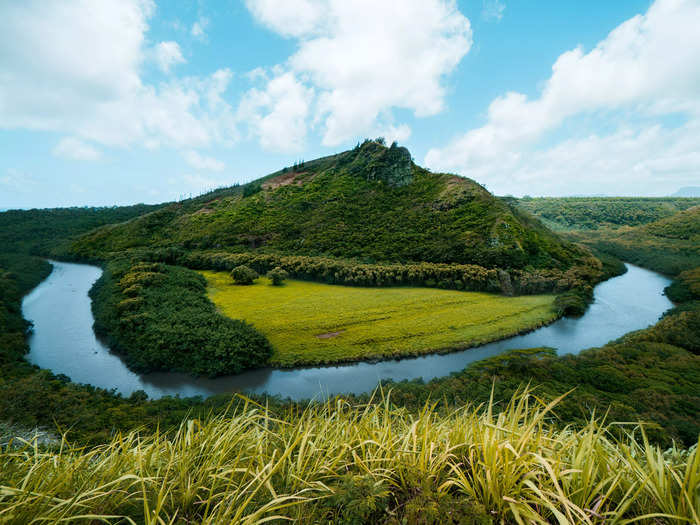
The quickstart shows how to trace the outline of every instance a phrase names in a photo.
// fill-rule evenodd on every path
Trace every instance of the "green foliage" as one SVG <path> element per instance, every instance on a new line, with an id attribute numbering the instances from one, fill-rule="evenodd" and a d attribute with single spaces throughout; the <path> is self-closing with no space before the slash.
<path id="1" fill-rule="evenodd" d="M 525 198 L 517 200 L 518 206 L 543 220 L 547 225 L 556 230 L 597 230 L 603 228 L 615 229 L 624 226 L 637 226 L 647 224 L 673 215 L 678 212 L 700 204 L 700 198 L 679 198 L 599 197 L 577 197 L 555 198 L 546 197 L 544 198 Z"/>
<path id="2" fill-rule="evenodd" d="M 305 163 L 300 170 L 275 173 L 247 186 L 261 188 L 254 193 L 238 191 L 209 200 L 173 204 L 128 223 L 101 228 L 83 237 L 73 244 L 72 250 L 78 256 L 103 259 L 111 253 L 135 247 L 179 247 L 188 251 L 214 249 L 232 252 L 268 253 L 359 259 L 367 263 L 381 261 L 473 264 L 489 268 L 534 268 L 566 270 L 587 256 L 586 252 L 554 235 L 540 223 L 505 200 L 497 199 L 472 180 L 451 175 L 433 174 L 413 164 L 408 151 L 397 146 L 387 148 L 374 141 L 369 141 L 347 152 Z"/>
<path id="3" fill-rule="evenodd" d="M 571 290 L 557 296 L 554 305 L 559 315 L 573 317 L 579 317 L 584 314 L 588 305 L 593 300 L 593 291 L 591 287 L 587 287 Z"/>
<path id="4" fill-rule="evenodd" d="M 685 270 L 700 266 L 700 206 L 695 206 L 670 217 L 642 226 L 613 230 L 604 228 L 594 232 L 575 232 L 568 234 L 569 237 L 600 252 L 606 252 L 618 258 L 670 275 L 675 275 Z"/>
<path id="5" fill-rule="evenodd" d="M 231 271 L 230 274 L 235 284 L 242 285 L 252 285 L 259 276 L 257 272 L 245 265 L 235 266 Z"/>
<path id="6" fill-rule="evenodd" d="M 90 208 L 92 207 L 19 210 L 11 210 L 0 213 L 0 245 L 6 253 L 16 252 L 40 255 L 51 255 L 65 252 L 70 240 L 95 228 L 108 224 L 123 222 L 157 209 L 163 206 L 138 204 L 133 206 Z"/>
<path id="7" fill-rule="evenodd" d="M 700 266 L 680 273 L 670 286 L 666 288 L 666 294 L 671 300 L 677 303 L 695 300 L 700 300 Z"/>
<path id="8" fill-rule="evenodd" d="M 628 335 L 625 340 L 630 341 L 650 341 L 670 344 L 684 348 L 700 356 L 700 302 L 696 301 L 682 307 L 673 309 L 666 313 L 662 319 L 655 325 L 646 330 Z"/>
<path id="9" fill-rule="evenodd" d="M 211 376 L 238 373 L 243 370 L 264 365 L 272 352 L 266 338 L 245 322 L 226 318 L 218 314 L 213 304 L 207 299 L 204 279 L 196 273 L 184 268 L 155 263 L 133 263 L 125 259 L 108 262 L 102 276 L 91 291 L 96 331 L 107 338 L 112 349 L 124 354 L 126 362 L 133 370 L 144 371 L 169 370 Z"/>
<path id="10" fill-rule="evenodd" d="M 271 282 L 274 286 L 281 286 L 288 277 L 289 275 L 287 271 L 280 267 L 276 266 L 266 274 L 267 277 Z"/>
<path id="11" fill-rule="evenodd" d="M 42 280 L 51 273 L 51 267 L 45 260 L 31 256 L 12 254 L 0 254 L 0 367 L 6 367 L 20 359 L 29 349 L 25 338 L 31 330 L 31 323 L 22 318 L 21 305 L 21 298 Z"/>
<path id="12" fill-rule="evenodd" d="M 475 265 L 467 265 L 432 263 L 398 264 L 369 264 L 356 261 L 322 257 L 289 256 L 255 253 L 242 253 L 187 251 L 175 248 L 148 250 L 134 250 L 129 253 L 142 260 L 181 265 L 194 269 L 207 270 L 230 271 L 238 265 L 247 265 L 263 275 L 275 267 L 281 268 L 297 279 L 355 286 L 421 286 L 522 295 L 558 292 L 589 286 L 625 271 L 624 265 L 608 256 L 608 265 L 589 255 L 567 270 L 549 269 L 503 270 L 489 269 Z"/>
<path id="13" fill-rule="evenodd" d="M 592 410 L 599 414 L 608 413 L 608 420 L 623 422 L 646 421 L 649 438 L 668 446 L 673 438 L 690 446 L 696 442 L 700 433 L 700 358 L 683 348 L 660 343 L 630 340 L 608 345 L 599 349 L 586 350 L 577 355 L 558 356 L 550 349 L 518 350 L 479 362 L 449 377 L 436 379 L 426 383 L 415 381 L 385 384 L 384 388 L 392 388 L 392 400 L 399 406 L 418 408 L 430 399 L 441 401 L 451 406 L 488 401 L 492 394 L 498 402 L 506 401 L 525 383 L 536 385 L 536 392 L 545 399 L 551 399 L 573 390 L 572 394 L 562 401 L 557 412 L 560 420 L 584 426 Z"/>
<path id="14" fill-rule="evenodd" d="M 370 406 L 354 406 L 341 399 L 300 410 L 273 411 L 242 398 L 223 415 L 202 420 L 189 418 L 172 431 L 118 433 L 100 447 L 84 448 L 65 443 L 51 451 L 30 445 L 0 450 L 0 516 L 10 523 L 53 523 L 76 522 L 172 524 L 191 523 L 252 525 L 273 522 L 406 525 L 452 524 L 467 525 L 564 524 L 659 523 L 659 518 L 675 523 L 698 523 L 697 495 L 700 488 L 700 450 L 673 447 L 665 452 L 649 443 L 637 428 L 616 437 L 617 427 L 594 417 L 580 430 L 558 428 L 553 417 L 561 405 L 543 403 L 527 391 L 518 393 L 500 409 L 493 401 L 480 408 L 469 406 L 443 414 L 430 404 L 415 414 L 392 406 L 387 397 Z"/>

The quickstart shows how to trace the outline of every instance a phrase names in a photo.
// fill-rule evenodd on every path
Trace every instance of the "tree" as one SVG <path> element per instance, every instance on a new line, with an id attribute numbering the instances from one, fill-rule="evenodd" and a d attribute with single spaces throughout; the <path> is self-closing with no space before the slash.
<path id="1" fill-rule="evenodd" d="M 234 268 L 231 272 L 231 276 L 233 279 L 235 284 L 244 285 L 248 285 L 252 284 L 259 276 L 257 272 L 245 265 L 241 265 Z"/>
<path id="2" fill-rule="evenodd" d="M 278 266 L 271 270 L 267 273 L 267 277 L 271 280 L 273 285 L 278 286 L 282 285 L 284 280 L 288 277 L 288 272 Z"/>

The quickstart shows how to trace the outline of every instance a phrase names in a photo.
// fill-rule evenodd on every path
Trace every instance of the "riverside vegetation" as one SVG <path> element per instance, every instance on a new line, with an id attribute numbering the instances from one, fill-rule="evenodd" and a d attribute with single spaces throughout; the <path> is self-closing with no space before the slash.
<path id="1" fill-rule="evenodd" d="M 143 523 L 242 521 L 254 522 L 277 515 L 322 522 L 463 523 L 570 522 L 613 523 L 626 521 L 692 523 L 698 520 L 698 442 L 700 414 L 700 372 L 697 273 L 683 257 L 675 265 L 682 270 L 667 293 L 678 305 L 655 326 L 576 356 L 557 357 L 547 348 L 513 352 L 488 360 L 454 375 L 425 384 L 410 382 L 392 384 L 388 397 L 336 399 L 327 405 L 304 405 L 266 397 L 254 402 L 231 402 L 231 397 L 147 400 L 141 392 L 126 398 L 32 367 L 22 357 L 27 350 L 27 323 L 21 318 L 20 297 L 47 275 L 51 267 L 43 260 L 30 255 L 21 221 L 22 211 L 10 218 L 0 213 L 0 223 L 14 227 L 4 246 L 14 255 L 0 257 L 0 302 L 1 338 L 0 413 L 5 421 L 27 428 L 42 427 L 67 436 L 61 448 L 23 447 L 16 441 L 0 453 L 0 519 L 21 524 L 40 516 L 49 522 L 88 519 Z M 146 263 L 174 263 L 195 254 L 190 246 L 163 246 L 151 254 L 148 245 L 110 252 L 79 251 L 110 229 L 131 228 L 142 237 L 160 238 L 161 209 L 118 226 L 107 227 L 76 241 L 82 231 L 80 219 L 57 235 L 41 228 L 32 240 L 32 253 L 94 258 L 107 267 L 121 257 L 128 260 L 129 268 Z M 516 264 L 482 268 L 496 277 L 484 280 L 503 292 L 506 271 L 513 285 L 515 272 L 570 272 L 577 262 L 518 268 Z M 268 196 L 264 183 L 222 190 L 180 204 L 193 213 L 213 199 Z M 349 275 L 377 277 L 388 262 L 348 259 Z M 638 240 L 640 263 L 659 270 L 658 260 L 643 249 L 653 231 L 640 229 Z M 318 280 L 328 255 L 296 254 Z M 221 254 L 198 253 L 199 261 L 244 257 L 213 246 Z M 605 256 L 591 275 L 600 280 L 616 264 Z M 289 257 L 246 246 L 245 257 Z M 81 210 L 95 219 L 109 223 L 108 210 Z M 379 162 L 365 176 L 387 175 Z M 517 389 L 528 382 L 538 386 L 529 394 Z M 593 412 L 608 422 L 623 421 L 631 424 L 606 424 L 590 416 Z M 407 182 L 388 170 L 391 183 Z M 565 248 L 573 253 L 591 254 L 583 248 Z M 644 433 L 631 422 L 644 421 Z"/>
<path id="2" fill-rule="evenodd" d="M 206 282 L 200 275 L 184 268 L 157 263 L 132 263 L 127 259 L 116 259 L 107 264 L 104 273 L 91 291 L 96 332 L 107 339 L 112 349 L 124 355 L 129 367 L 144 372 L 171 370 L 210 376 L 238 372 L 265 364 L 273 351 L 267 339 L 247 323 L 221 316 L 206 296 Z"/>

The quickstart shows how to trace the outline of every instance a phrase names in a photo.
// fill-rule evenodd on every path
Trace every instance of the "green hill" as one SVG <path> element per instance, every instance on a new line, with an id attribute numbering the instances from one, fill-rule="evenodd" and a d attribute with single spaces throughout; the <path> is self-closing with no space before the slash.
<path id="1" fill-rule="evenodd" d="M 627 261 L 645 266 L 670 275 L 674 275 L 685 269 L 700 266 L 700 206 L 695 206 L 670 216 L 645 225 L 633 227 L 626 227 L 615 230 L 609 229 L 602 229 L 595 232 L 580 232 L 571 234 L 571 238 L 583 242 L 596 249 L 601 250 Z"/>
<path id="2" fill-rule="evenodd" d="M 126 221 L 157 209 L 164 205 L 152 205 L 138 204 L 130 206 L 53 208 L 49 209 L 10 210 L 0 213 L 0 245 L 5 253 L 34 253 L 46 256 L 65 252 L 72 239 L 93 229 L 104 225 Z"/>
<path id="3" fill-rule="evenodd" d="M 681 198 L 676 198 L 616 197 L 600 197 L 526 198 L 517 200 L 518 206 L 541 219 L 546 225 L 556 231 L 581 230 L 597 230 L 603 228 L 619 228 L 625 226 L 637 226 L 650 223 L 665 218 L 670 217 L 679 212 L 700 204 L 700 198 Z"/>
<path id="4" fill-rule="evenodd" d="M 84 236 L 72 246 L 77 255 L 104 259 L 108 254 L 138 247 L 179 247 L 185 250 L 212 250 L 330 257 L 359 260 L 363 262 L 426 262 L 475 264 L 489 268 L 522 268 L 526 267 L 567 269 L 586 253 L 573 244 L 563 241 L 540 223 L 506 200 L 496 198 L 474 181 L 452 175 L 431 173 L 413 163 L 409 151 L 395 145 L 387 147 L 376 141 L 366 141 L 352 150 L 287 168 L 246 185 L 222 189 L 196 199 L 172 204 L 122 224 L 106 226 Z"/>

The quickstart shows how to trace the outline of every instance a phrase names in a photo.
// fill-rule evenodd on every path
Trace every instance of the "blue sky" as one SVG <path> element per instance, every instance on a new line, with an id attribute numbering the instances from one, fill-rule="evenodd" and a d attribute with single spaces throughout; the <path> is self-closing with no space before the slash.
<path id="1" fill-rule="evenodd" d="M 683 186 L 700 185 L 700 0 L 530 2 L 510 0 L 422 0 L 394 2 L 323 0 L 287 0 L 168 2 L 145 0 L 30 0 L 0 5 L 0 208 L 127 204 L 172 200 L 224 185 L 249 181 L 302 158 L 309 159 L 346 149 L 365 137 L 386 136 L 408 147 L 418 163 L 437 171 L 450 171 L 476 179 L 498 194 L 563 195 L 579 194 L 666 195 Z"/>

